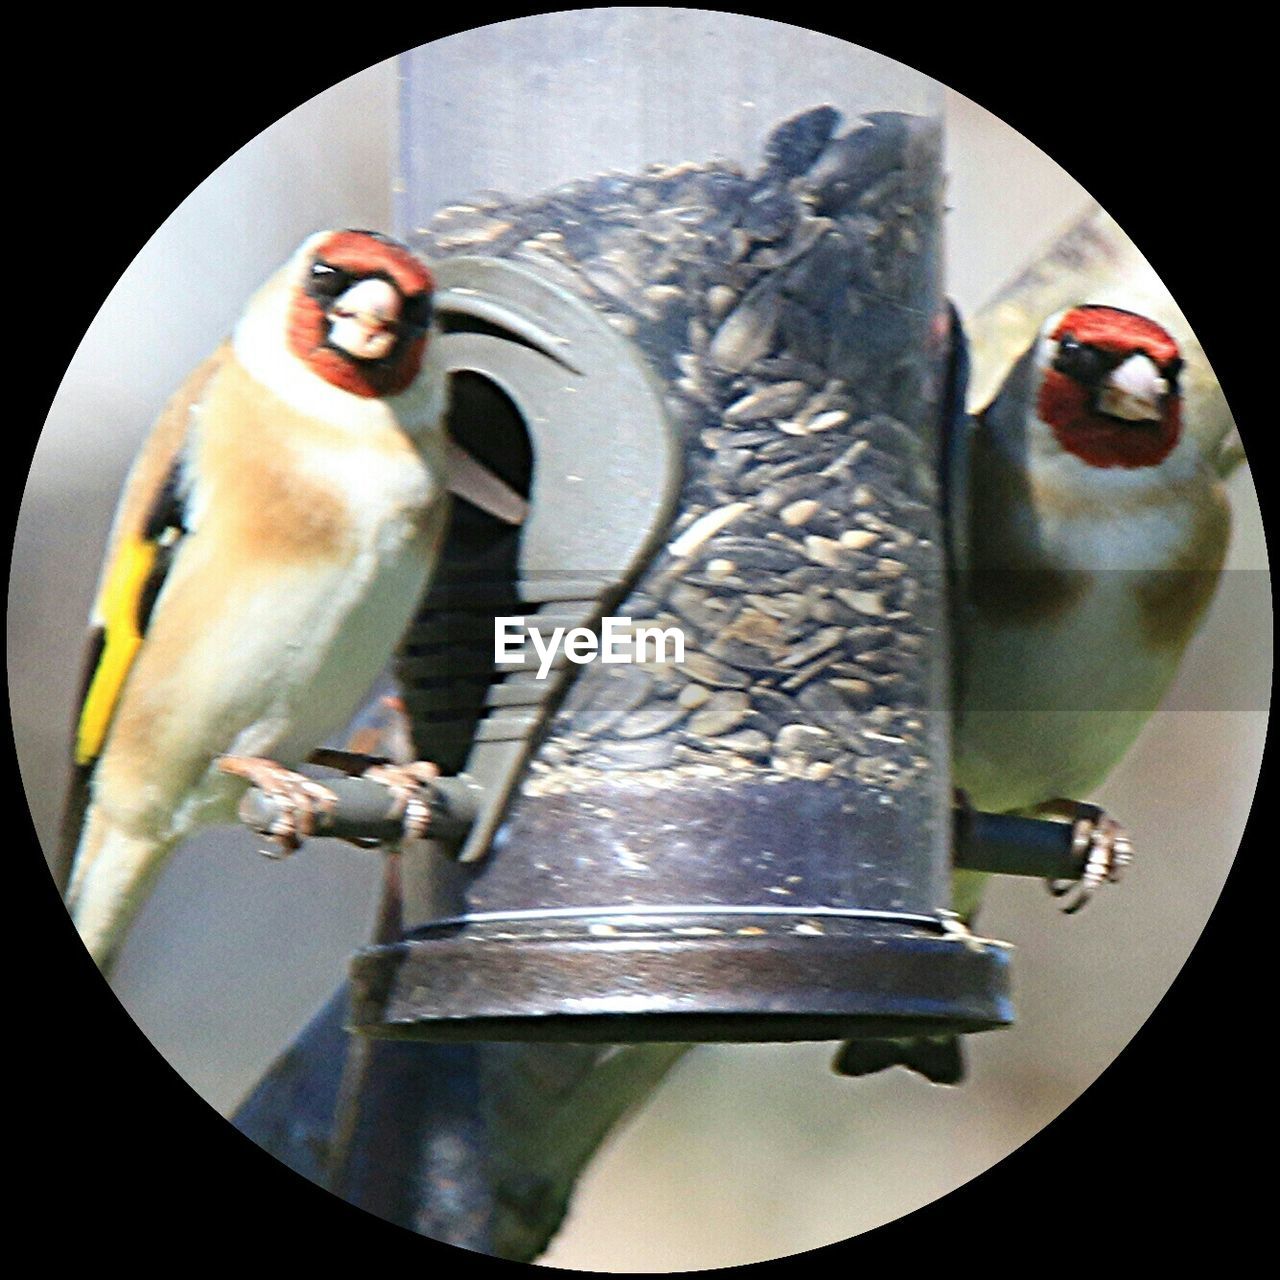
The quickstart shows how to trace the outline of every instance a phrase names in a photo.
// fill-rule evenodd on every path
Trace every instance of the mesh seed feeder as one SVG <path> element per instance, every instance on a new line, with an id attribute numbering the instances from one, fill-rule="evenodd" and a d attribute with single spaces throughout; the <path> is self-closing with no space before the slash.
<path id="1" fill-rule="evenodd" d="M 398 671 L 419 755 L 442 766 L 432 846 L 405 851 L 404 938 L 360 952 L 353 966 L 353 1023 L 366 1034 L 434 1039 L 778 1040 L 984 1029 L 1010 1022 L 1005 944 L 968 936 L 947 912 L 955 838 L 948 762 L 949 684 L 941 446 L 958 364 L 942 288 L 939 89 L 923 75 L 822 34 L 732 15 L 652 8 L 545 14 L 454 36 L 404 56 L 400 233 L 438 267 L 440 312 L 455 394 L 452 434 L 531 502 L 527 525 L 514 532 L 459 502 L 441 570 L 403 647 Z M 615 617 L 684 638 L 641 662 L 556 664 L 540 679 L 537 659 L 494 665 L 494 617 L 519 617 L 545 635 Z"/>

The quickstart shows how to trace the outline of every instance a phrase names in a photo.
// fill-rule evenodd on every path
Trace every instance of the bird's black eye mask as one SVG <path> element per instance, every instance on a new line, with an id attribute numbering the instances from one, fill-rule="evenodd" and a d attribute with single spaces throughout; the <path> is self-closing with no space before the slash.
<path id="1" fill-rule="evenodd" d="M 353 273 L 316 259 L 312 264 L 305 287 L 307 294 L 323 304 L 331 303 L 344 293 L 358 278 Z"/>
<path id="2" fill-rule="evenodd" d="M 416 337 L 426 332 L 431 323 L 434 311 L 433 297 L 429 294 L 421 293 L 404 299 L 402 315 L 400 323 L 404 329 Z"/>
<path id="3" fill-rule="evenodd" d="M 335 265 L 317 257 L 307 274 L 306 287 L 307 296 L 313 298 L 323 307 L 328 307 L 361 280 L 384 280 L 399 294 L 399 285 L 384 270 L 358 274 Z M 396 322 L 396 330 L 399 340 L 411 340 L 422 337 L 430 327 L 436 306 L 430 293 L 415 293 L 410 299 L 401 295 L 401 314 Z M 402 346 L 398 341 L 393 352 L 383 358 L 383 362 L 391 361 Z"/>
<path id="4" fill-rule="evenodd" d="M 1068 334 L 1060 340 L 1053 362 L 1053 368 L 1085 386 L 1095 386 L 1122 363 L 1126 356 L 1106 352 L 1097 347 L 1083 343 Z"/>
<path id="5" fill-rule="evenodd" d="M 1052 364 L 1053 369 L 1066 375 L 1084 386 L 1095 387 L 1108 375 L 1134 354 L 1150 354 L 1140 349 L 1132 352 L 1112 353 L 1082 342 L 1069 334 L 1060 339 Z M 1175 357 L 1160 368 L 1161 375 L 1167 381 L 1171 394 L 1177 394 L 1179 377 L 1185 362 L 1179 357 Z"/>

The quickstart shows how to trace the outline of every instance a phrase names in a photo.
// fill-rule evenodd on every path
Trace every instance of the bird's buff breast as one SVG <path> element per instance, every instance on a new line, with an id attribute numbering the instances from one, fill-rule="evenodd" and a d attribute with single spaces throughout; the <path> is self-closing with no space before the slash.
<path id="1" fill-rule="evenodd" d="M 210 766 L 224 752 L 267 755 L 297 765 L 350 718 L 384 666 L 412 617 L 436 557 L 447 512 L 447 496 L 418 447 L 400 433 L 363 442 L 322 431 L 259 433 L 237 451 L 227 435 L 206 434 L 192 506 L 193 524 L 160 600 L 113 730 L 127 748 L 103 760 L 100 793 L 141 820 L 145 814 L 172 814 L 176 836 L 203 822 L 227 818 L 235 792 Z"/>
<path id="2" fill-rule="evenodd" d="M 230 749 L 249 754 L 271 754 L 295 763 L 348 720 L 390 657 L 412 617 L 435 562 L 447 509 L 447 497 L 416 450 L 370 450 L 362 457 L 348 449 L 309 457 L 305 470 L 327 485 L 340 486 L 345 527 L 340 550 L 331 563 L 296 574 L 297 607 L 286 601 L 280 608 L 294 616 L 282 651 L 287 658 L 263 715 L 240 733 Z"/>

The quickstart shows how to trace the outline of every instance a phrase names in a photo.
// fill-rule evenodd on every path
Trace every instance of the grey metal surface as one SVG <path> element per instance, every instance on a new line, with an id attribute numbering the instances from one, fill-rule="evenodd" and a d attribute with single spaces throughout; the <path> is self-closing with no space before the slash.
<path id="1" fill-rule="evenodd" d="M 744 917 L 703 908 L 638 919 L 601 910 L 593 920 L 467 922 L 361 952 L 352 965 L 352 1026 L 371 1037 L 443 1042 L 484 1040 L 611 1043 L 696 1041 L 775 1042 L 983 1031 L 1011 1023 L 1007 946 L 963 932 L 947 934 L 916 924 L 857 918 Z"/>
<path id="2" fill-rule="evenodd" d="M 507 801 L 569 670 L 562 659 L 541 679 L 534 667 L 493 666 L 493 616 L 522 616 L 542 629 L 594 626 L 608 605 L 616 600 L 668 521 L 679 481 L 677 445 L 663 412 L 658 385 L 637 354 L 596 312 L 563 289 L 514 263 L 459 255 L 437 263 L 437 305 L 445 330 L 440 342 L 448 372 L 482 379 L 496 387 L 520 416 L 533 457 L 528 519 L 508 553 L 511 581 L 502 583 L 502 563 L 483 557 L 470 566 L 446 546 L 445 567 L 469 596 L 469 622 L 460 628 L 456 609 L 441 610 L 439 590 L 429 595 L 402 649 L 398 669 L 423 755 L 434 759 L 434 721 L 454 698 L 447 675 L 463 671 L 485 689 L 483 710 L 474 725 L 464 771 L 484 792 L 484 801 L 456 854 L 465 863 L 485 856 Z M 434 908 L 430 866 L 410 865 L 406 874 L 406 919 L 428 919 Z"/>
<path id="3" fill-rule="evenodd" d="M 473 317 L 532 345 L 535 350 L 496 334 L 450 330 L 440 339 L 443 357 L 450 372 L 472 371 L 492 380 L 518 405 L 528 429 L 535 459 L 528 521 L 521 534 L 518 567 L 523 586 L 549 599 L 568 598 L 576 582 L 595 588 L 616 583 L 652 545 L 661 521 L 670 510 L 679 478 L 679 452 L 661 405 L 661 388 L 633 347 L 582 300 L 518 264 L 491 258 L 461 255 L 436 262 L 437 308 L 444 317 Z"/>

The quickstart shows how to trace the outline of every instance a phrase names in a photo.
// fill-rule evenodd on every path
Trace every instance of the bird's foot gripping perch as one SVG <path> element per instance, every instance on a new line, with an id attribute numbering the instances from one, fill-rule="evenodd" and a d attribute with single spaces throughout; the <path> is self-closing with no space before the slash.
<path id="1" fill-rule="evenodd" d="M 399 764 L 391 762 L 373 764 L 362 772 L 361 777 L 382 784 L 391 792 L 394 804 L 393 814 L 402 821 L 402 840 L 421 839 L 426 836 L 431 820 L 431 797 L 433 785 L 439 776 L 439 769 L 433 764 L 424 760 Z"/>
<path id="2" fill-rule="evenodd" d="M 1062 911 L 1067 914 L 1074 914 L 1084 907 L 1103 884 L 1117 882 L 1133 857 L 1132 841 L 1127 831 L 1095 804 L 1056 800 L 1040 808 L 1039 812 L 1067 817 L 1072 821 L 1072 854 L 1083 862 L 1083 870 L 1079 879 L 1046 881 L 1050 893 L 1063 900 Z"/>
<path id="3" fill-rule="evenodd" d="M 439 771 L 435 765 L 425 761 L 397 763 L 382 757 L 324 747 L 311 755 L 308 763 L 342 772 L 347 777 L 317 782 L 266 761 L 225 756 L 218 766 L 225 772 L 245 778 L 253 785 L 240 805 L 240 817 L 251 829 L 280 843 L 286 853 L 294 851 L 306 836 L 329 836 L 367 848 L 424 838 L 430 825 Z"/>
<path id="4" fill-rule="evenodd" d="M 285 857 L 296 851 L 305 839 L 315 834 L 318 823 L 336 808 L 338 798 L 333 791 L 321 783 L 265 758 L 226 755 L 218 758 L 216 765 L 221 773 L 246 780 L 270 804 L 270 818 L 262 825 L 244 817 L 261 834 L 273 841 L 275 848 L 262 850 L 269 857 Z"/>

